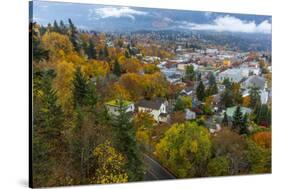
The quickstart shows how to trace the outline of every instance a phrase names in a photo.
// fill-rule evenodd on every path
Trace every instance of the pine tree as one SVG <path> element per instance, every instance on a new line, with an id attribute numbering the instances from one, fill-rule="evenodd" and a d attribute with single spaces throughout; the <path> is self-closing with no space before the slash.
<path id="1" fill-rule="evenodd" d="M 92 39 L 91 41 L 90 39 L 89 44 L 89 45 L 86 52 L 88 56 L 89 59 L 96 59 L 97 57 L 95 45 Z"/>
<path id="2" fill-rule="evenodd" d="M 32 59 L 36 62 L 38 62 L 45 59 L 46 60 L 50 59 L 49 58 L 49 51 L 42 47 L 40 39 L 40 31 L 37 30 L 36 25 L 35 23 L 31 23 L 29 27 L 30 27 L 30 34 L 29 32 L 30 38 L 28 38 L 32 41 L 30 41 L 30 45 L 32 45 Z"/>
<path id="3" fill-rule="evenodd" d="M 107 45 L 105 45 L 104 48 L 103 52 L 104 56 L 104 58 L 108 58 L 109 54 Z"/>
<path id="4" fill-rule="evenodd" d="M 205 97 L 205 87 L 202 81 L 201 80 L 196 90 L 196 93 L 198 100 L 203 101 Z"/>
<path id="5" fill-rule="evenodd" d="M 187 80 L 194 81 L 195 77 L 195 74 L 193 65 L 187 65 L 185 72 L 185 77 Z"/>
<path id="6" fill-rule="evenodd" d="M 60 27 L 59 25 L 60 29 L 60 30 L 62 34 L 66 34 L 67 33 L 67 29 L 63 21 L 61 19 L 60 23 Z"/>
<path id="7" fill-rule="evenodd" d="M 125 52 L 125 56 L 126 58 L 130 58 L 130 55 L 127 49 Z"/>
<path id="8" fill-rule="evenodd" d="M 73 23 L 71 19 L 68 19 L 69 22 L 70 36 L 69 35 L 70 41 L 71 41 L 73 45 L 75 50 L 78 52 L 80 51 L 80 43 L 77 29 Z"/>
<path id="9" fill-rule="evenodd" d="M 244 115 L 242 124 L 240 125 L 239 134 L 249 134 L 248 125 L 248 116 L 246 112 Z"/>
<path id="10" fill-rule="evenodd" d="M 243 114 L 242 114 L 240 106 L 237 106 L 236 110 L 235 111 L 233 116 L 233 120 L 232 125 L 233 123 L 233 129 L 237 131 L 240 131 L 240 128 L 243 127 L 243 120 L 244 122 L 243 118 Z"/>
<path id="11" fill-rule="evenodd" d="M 58 99 L 55 92 L 52 88 L 51 83 L 52 79 L 51 75 L 47 72 L 47 73 L 36 74 L 34 77 L 35 84 L 34 85 L 34 104 L 33 108 L 34 114 L 32 138 L 32 149 L 33 183 L 35 187 L 50 185 L 60 185 L 59 177 L 55 176 L 52 171 L 56 170 L 60 166 L 66 163 L 66 141 L 63 136 L 64 126 L 63 127 L 64 115 L 61 107 L 58 103 Z"/>
<path id="12" fill-rule="evenodd" d="M 234 105 L 234 100 L 233 95 L 230 89 L 226 89 L 221 95 L 221 104 L 225 107 L 230 107 Z"/>
<path id="13" fill-rule="evenodd" d="M 60 27 L 59 27 L 57 22 L 55 19 L 53 26 L 53 31 L 56 32 L 60 33 L 61 31 L 60 32 Z"/>
<path id="14" fill-rule="evenodd" d="M 121 75 L 121 67 L 119 62 L 116 58 L 115 60 L 113 69 L 113 73 L 117 76 L 120 77 Z"/>
<path id="15" fill-rule="evenodd" d="M 256 87 L 251 87 L 250 90 L 250 107 L 254 109 L 258 107 L 261 103 L 260 98 L 260 92 L 258 88 Z"/>
<path id="16" fill-rule="evenodd" d="M 209 76 L 209 85 L 211 86 L 216 84 L 216 80 L 214 75 L 212 72 Z"/>
<path id="17" fill-rule="evenodd" d="M 224 78 L 223 84 L 225 87 L 225 88 L 230 90 L 232 85 L 228 78 L 226 78 L 225 80 Z"/>
<path id="18" fill-rule="evenodd" d="M 119 106 L 118 110 L 119 114 L 116 118 L 114 124 L 113 124 L 117 134 L 117 142 L 118 146 L 116 146 L 119 150 L 119 151 L 125 155 L 127 159 L 126 168 L 129 177 L 129 181 L 138 181 L 143 179 L 143 173 L 142 162 L 140 158 L 140 151 L 136 141 L 136 137 L 135 130 L 131 121 L 130 120 L 130 115 L 126 112 L 126 108 L 122 99 L 120 99 L 119 101 L 118 99 L 119 105 Z"/>
<path id="19" fill-rule="evenodd" d="M 84 105 L 85 103 L 86 96 L 89 89 L 88 88 L 88 84 L 87 79 L 81 71 L 81 69 L 82 68 L 78 67 L 74 75 L 73 85 L 74 89 L 73 88 L 74 105 L 75 107 L 79 105 Z"/>
<path id="20" fill-rule="evenodd" d="M 224 116 L 222 122 L 222 123 L 224 126 L 228 126 L 228 118 L 226 112 L 224 112 Z"/>

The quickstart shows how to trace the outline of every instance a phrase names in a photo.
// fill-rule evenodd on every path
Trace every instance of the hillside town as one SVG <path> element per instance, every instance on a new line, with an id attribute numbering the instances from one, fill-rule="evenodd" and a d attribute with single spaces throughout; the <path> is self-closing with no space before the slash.
<path id="1" fill-rule="evenodd" d="M 36 1 L 38 18 L 31 20 L 29 31 L 32 67 L 32 171 L 32 187 L 41 187 L 92 184 L 101 184 L 221 176 L 271 173 L 272 56 L 271 51 L 271 30 L 270 17 L 217 13 L 206 16 L 205 12 L 197 12 L 96 5 L 48 3 Z M 47 7 L 62 20 L 42 17 L 39 21 L 41 7 Z M 256 28 L 249 31 L 238 31 L 229 26 L 229 21 Z M 55 10 L 66 10 L 70 7 L 85 17 L 77 17 Z M 220 22 L 227 25 L 222 32 Z M 212 30 L 202 30 L 211 26 Z M 92 20 L 84 19 L 90 15 Z M 187 17 L 194 22 L 189 23 Z"/>

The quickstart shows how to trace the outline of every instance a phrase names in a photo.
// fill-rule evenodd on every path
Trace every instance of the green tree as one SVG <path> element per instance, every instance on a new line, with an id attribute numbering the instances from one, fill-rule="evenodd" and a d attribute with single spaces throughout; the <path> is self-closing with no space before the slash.
<path id="1" fill-rule="evenodd" d="M 198 100 L 203 101 L 205 97 L 205 87 L 202 81 L 201 80 L 196 90 L 196 95 L 198 99 Z"/>
<path id="2" fill-rule="evenodd" d="M 198 126 L 196 122 L 187 122 L 184 124 L 174 124 L 165 132 L 164 136 L 156 146 L 156 152 L 157 156 L 161 162 L 176 174 L 180 178 L 206 176 L 206 170 L 207 162 L 210 157 L 211 153 L 211 143 L 210 139 L 209 132 L 205 127 Z"/>
<path id="3" fill-rule="evenodd" d="M 250 107 L 254 109 L 258 107 L 261 103 L 260 98 L 260 92 L 258 88 L 256 87 L 251 87 L 250 90 Z"/>
<path id="4" fill-rule="evenodd" d="M 64 120 L 64 115 L 61 107 L 58 103 L 56 92 L 52 89 L 51 82 L 53 77 L 50 72 L 41 72 L 34 75 L 34 97 L 33 95 L 34 104 L 33 108 L 34 114 L 32 140 L 32 150 L 33 184 L 34 187 L 51 186 L 57 186 L 63 184 L 63 182 L 60 178 L 60 176 L 66 177 L 66 174 L 62 168 L 62 175 L 57 175 L 54 171 L 59 169 L 59 167 L 65 165 L 67 161 L 66 148 L 66 141 L 63 134 L 64 128 L 63 122 Z"/>
<path id="5" fill-rule="evenodd" d="M 259 105 L 255 110 L 254 112 L 255 116 L 255 119 L 254 119 L 257 124 L 262 125 L 268 127 L 271 125 L 271 109 L 267 106 L 269 105 L 264 104 L 263 105 Z"/>
<path id="6" fill-rule="evenodd" d="M 228 126 L 228 118 L 226 112 L 224 112 L 224 116 L 222 122 L 222 123 L 224 126 Z"/>
<path id="7" fill-rule="evenodd" d="M 209 161 L 207 168 L 208 176 L 222 176 L 229 175 L 229 161 L 226 157 L 222 156 L 217 157 L 213 158 Z"/>
<path id="8" fill-rule="evenodd" d="M 68 19 L 69 25 L 69 38 L 72 43 L 74 48 L 76 52 L 79 52 L 80 50 L 80 44 L 79 33 L 76 27 L 73 23 L 71 19 Z"/>
<path id="9" fill-rule="evenodd" d="M 56 20 L 55 19 L 53 26 L 53 31 L 59 33 L 61 33 L 60 28 Z"/>
<path id="10" fill-rule="evenodd" d="M 142 162 L 140 156 L 140 152 L 136 139 L 136 132 L 131 121 L 130 115 L 126 112 L 126 106 L 124 106 L 124 102 L 121 98 L 120 100 L 118 100 L 119 106 L 118 110 L 119 114 L 113 121 L 113 125 L 116 133 L 116 144 L 118 144 L 116 147 L 120 152 L 126 156 L 127 161 L 125 166 L 126 170 L 127 174 L 128 172 L 129 181 L 139 181 L 143 179 L 143 171 Z"/>
<path id="11" fill-rule="evenodd" d="M 209 76 L 209 85 L 211 86 L 216 84 L 216 79 L 213 73 L 212 72 Z"/>
<path id="12" fill-rule="evenodd" d="M 247 139 L 247 144 L 246 159 L 248 163 L 249 171 L 251 173 L 256 173 L 254 174 L 261 173 L 271 173 L 271 149 L 265 149 L 259 146 L 249 139 L 248 141 Z"/>
<path id="13" fill-rule="evenodd" d="M 225 80 L 224 78 L 223 85 L 224 85 L 226 89 L 231 89 L 231 83 L 227 77 Z"/>
<path id="14" fill-rule="evenodd" d="M 248 125 L 249 120 L 248 119 L 248 115 L 249 114 L 245 113 L 243 119 L 243 124 L 240 125 L 239 132 L 241 134 L 249 134 Z"/>
<path id="15" fill-rule="evenodd" d="M 83 105 L 85 104 L 85 100 L 89 89 L 88 88 L 88 82 L 86 77 L 82 72 L 80 67 L 78 67 L 75 72 L 74 76 L 73 85 L 74 88 L 73 89 L 74 105 L 75 107 L 79 105 Z"/>
<path id="16" fill-rule="evenodd" d="M 244 123 L 243 114 L 242 114 L 240 106 L 237 106 L 237 107 L 234 113 L 233 118 L 232 125 L 233 123 L 233 129 L 239 132 L 240 130 L 240 128 L 242 128 Z"/>
<path id="17" fill-rule="evenodd" d="M 194 81 L 195 77 L 195 74 L 193 65 L 187 65 L 185 72 L 185 77 L 187 80 Z"/>
<path id="18" fill-rule="evenodd" d="M 89 59 L 96 59 L 97 57 L 95 45 L 92 39 L 91 41 L 90 39 L 89 44 L 86 51 L 87 54 Z"/>
<path id="19" fill-rule="evenodd" d="M 226 107 L 230 107 L 234 105 L 234 100 L 233 95 L 231 91 L 232 90 L 226 89 L 221 95 L 221 103 L 224 107 L 228 108 Z"/>
<path id="20" fill-rule="evenodd" d="M 42 60 L 48 60 L 49 58 L 49 51 L 44 48 L 41 42 L 40 34 L 40 30 L 39 32 L 40 27 L 35 23 L 30 23 L 29 27 L 29 33 L 30 45 L 32 45 L 32 57 L 33 61 L 38 62 Z"/>
<path id="21" fill-rule="evenodd" d="M 121 67 L 119 62 L 116 58 L 115 60 L 113 69 L 113 73 L 117 76 L 120 77 L 121 75 Z"/>

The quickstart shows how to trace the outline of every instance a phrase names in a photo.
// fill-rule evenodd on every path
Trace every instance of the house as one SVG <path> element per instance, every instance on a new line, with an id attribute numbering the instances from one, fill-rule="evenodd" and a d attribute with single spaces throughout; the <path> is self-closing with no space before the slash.
<path id="1" fill-rule="evenodd" d="M 235 112 L 237 108 L 237 106 L 232 106 L 234 107 L 230 107 L 226 109 L 226 115 L 231 118 L 233 118 Z M 240 110 L 243 116 L 247 113 L 248 114 L 250 114 L 252 111 L 252 109 L 244 107 L 240 107 Z"/>
<path id="2" fill-rule="evenodd" d="M 248 70 L 247 70 L 236 68 L 232 69 L 228 69 L 220 73 L 219 72 L 218 79 L 221 83 L 222 82 L 226 79 L 229 79 L 230 82 L 235 82 L 237 83 L 241 81 L 244 77 L 248 77 Z"/>
<path id="3" fill-rule="evenodd" d="M 262 104 L 266 104 L 268 102 L 269 96 L 269 92 L 264 89 L 265 90 L 259 90 L 260 98 L 260 100 Z M 249 96 L 250 95 L 250 91 L 249 89 L 245 89 L 247 90 L 243 91 L 242 96 L 243 97 Z"/>
<path id="4" fill-rule="evenodd" d="M 169 117 L 167 113 L 167 109 L 168 103 L 167 101 L 159 98 L 160 99 L 150 100 L 146 100 L 144 99 L 139 101 L 138 105 L 137 106 L 139 112 L 149 112 L 153 117 L 156 122 L 167 122 Z"/>
<path id="5" fill-rule="evenodd" d="M 128 101 L 124 100 L 122 102 L 119 100 L 113 100 L 109 101 L 105 103 L 106 107 L 107 110 L 110 115 L 118 116 L 119 115 L 120 105 L 122 104 L 124 107 L 125 108 L 125 112 L 129 113 L 133 113 L 135 111 L 135 107 L 133 102 Z"/>
<path id="6" fill-rule="evenodd" d="M 182 81 L 182 75 L 180 74 L 175 74 L 177 73 L 174 74 L 167 77 L 168 82 L 175 84 L 177 83 L 181 83 Z"/>
<path id="7" fill-rule="evenodd" d="M 185 119 L 187 120 L 191 120 L 196 119 L 196 113 L 192 111 L 189 109 L 185 109 Z"/>
<path id="8" fill-rule="evenodd" d="M 260 89 L 260 90 L 264 90 L 266 87 L 266 82 L 264 78 L 260 76 L 254 75 L 252 76 L 251 76 L 243 82 L 242 81 L 241 88 L 246 89 L 253 87 L 256 87 Z"/>
<path id="9" fill-rule="evenodd" d="M 193 96 L 194 92 L 194 91 L 193 87 L 187 87 L 183 89 L 180 93 L 181 96 Z"/>

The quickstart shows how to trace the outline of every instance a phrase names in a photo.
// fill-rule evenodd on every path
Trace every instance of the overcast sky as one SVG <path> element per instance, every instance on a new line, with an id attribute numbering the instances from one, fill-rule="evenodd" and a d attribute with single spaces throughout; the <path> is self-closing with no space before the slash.
<path id="1" fill-rule="evenodd" d="M 269 16 L 235 14 L 221 13 L 175 10 L 130 7 L 116 6 L 110 6 L 87 4 L 37 1 L 33 1 L 33 20 L 41 24 L 46 25 L 53 22 L 62 20 L 67 23 L 67 19 L 71 18 L 75 25 L 81 29 L 103 31 L 131 31 L 144 29 L 149 30 L 179 29 L 184 30 L 206 30 L 222 32 L 222 31 L 233 32 L 256 33 L 262 33 L 271 34 L 271 17 Z"/>

